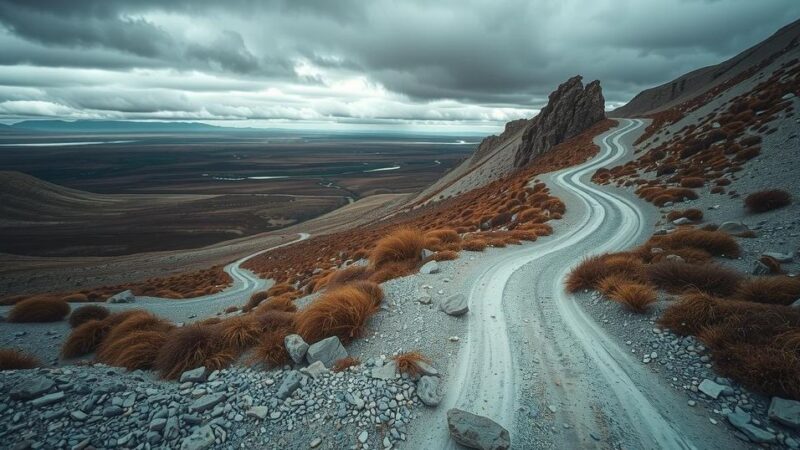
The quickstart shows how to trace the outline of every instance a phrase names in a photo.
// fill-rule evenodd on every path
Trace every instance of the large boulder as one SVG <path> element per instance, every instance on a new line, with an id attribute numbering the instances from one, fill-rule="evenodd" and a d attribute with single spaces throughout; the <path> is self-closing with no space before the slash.
<path id="1" fill-rule="evenodd" d="M 306 358 L 309 364 L 312 364 L 317 361 L 321 361 L 326 367 L 332 367 L 333 364 L 340 359 L 346 358 L 348 354 L 338 337 L 333 336 L 322 340 L 310 346 L 307 351 Z"/>
<path id="2" fill-rule="evenodd" d="M 110 297 L 105 301 L 108 303 L 131 303 L 135 301 L 135 296 L 131 290 L 125 290 Z"/>
<path id="3" fill-rule="evenodd" d="M 468 312 L 469 310 L 467 297 L 463 294 L 456 294 L 445 299 L 439 304 L 440 309 L 447 314 L 453 316 L 460 316 Z"/>
<path id="4" fill-rule="evenodd" d="M 469 448 L 485 450 L 504 450 L 511 447 L 509 432 L 499 424 L 488 418 L 480 416 L 458 409 L 452 409 L 447 412 L 447 419 L 450 436 L 458 443 Z"/>
<path id="5" fill-rule="evenodd" d="M 593 81 L 584 87 L 581 76 L 576 76 L 561 84 L 549 97 L 548 104 L 532 119 L 523 132 L 522 141 L 517 149 L 514 160 L 514 167 L 523 167 L 534 158 L 566 140 L 578 135 L 606 117 L 605 112 L 605 102 L 599 81 Z"/>

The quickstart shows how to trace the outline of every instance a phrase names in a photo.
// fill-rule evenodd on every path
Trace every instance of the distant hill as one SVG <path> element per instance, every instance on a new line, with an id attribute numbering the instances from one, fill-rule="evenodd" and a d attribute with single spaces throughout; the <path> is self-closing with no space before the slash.
<path id="1" fill-rule="evenodd" d="M 732 58 L 719 64 L 698 69 L 662 85 L 642 91 L 627 104 L 609 113 L 610 117 L 636 117 L 648 115 L 671 107 L 704 93 L 721 84 L 736 77 L 746 76 L 750 72 L 768 64 L 777 57 L 797 47 L 800 40 L 800 19 L 782 28 L 766 40 L 744 51 Z"/>
<path id="2" fill-rule="evenodd" d="M 153 122 L 119 121 L 83 120 L 72 121 L 56 120 L 29 120 L 15 123 L 9 128 L 16 130 L 69 133 L 136 133 L 159 132 L 192 132 L 235 131 L 242 131 L 247 129 L 220 127 L 202 123 L 192 122 Z"/>

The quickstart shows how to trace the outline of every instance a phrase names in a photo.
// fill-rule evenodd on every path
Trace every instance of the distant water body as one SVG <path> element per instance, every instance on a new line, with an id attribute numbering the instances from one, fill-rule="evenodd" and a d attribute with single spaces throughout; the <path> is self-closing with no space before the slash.
<path id="1" fill-rule="evenodd" d="M 319 178 L 319 175 L 305 175 L 291 176 L 288 175 L 284 176 L 260 176 L 238 177 L 211 176 L 212 179 L 220 181 L 233 181 L 256 180 L 286 179 L 291 178 Z M 360 171 L 362 173 L 369 173 L 389 171 L 397 170 L 402 167 L 396 165 L 394 166 L 384 167 Z M 342 175 L 354 172 L 350 171 L 347 172 L 343 172 L 339 174 L 327 174 L 324 176 Z M 209 174 L 203 174 L 204 178 L 209 176 Z M 438 161 L 435 161 L 436 164 L 442 164 Z"/>
<path id="2" fill-rule="evenodd" d="M 70 142 L 59 142 L 25 143 L 1 144 L 0 147 L 49 147 L 72 146 L 98 145 L 101 144 L 123 144 L 137 142 L 136 140 L 118 140 L 114 141 L 92 141 Z"/>

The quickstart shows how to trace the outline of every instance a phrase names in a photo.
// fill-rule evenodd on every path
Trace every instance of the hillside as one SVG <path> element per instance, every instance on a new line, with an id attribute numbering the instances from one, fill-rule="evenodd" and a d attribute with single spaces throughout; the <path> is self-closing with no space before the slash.
<path id="1" fill-rule="evenodd" d="M 769 38 L 757 44 L 728 60 L 718 64 L 698 69 L 662 85 L 643 91 L 637 95 L 627 104 L 609 113 L 610 117 L 637 117 L 644 116 L 659 112 L 691 99 L 725 83 L 735 83 L 736 79 L 756 70 L 783 54 L 796 48 L 800 40 L 800 20 L 799 20 L 780 29 Z"/>
<path id="2" fill-rule="evenodd" d="M 599 81 L 594 81 L 584 87 L 581 76 L 575 76 L 562 84 L 550 94 L 548 102 L 535 118 L 518 120 L 507 123 L 503 132 L 498 136 L 489 136 L 483 140 L 474 154 L 431 186 L 424 190 L 414 199 L 414 203 L 421 204 L 431 200 L 436 201 L 458 195 L 480 187 L 513 173 L 529 164 L 532 160 L 561 143 L 582 133 L 605 118 L 604 101 Z"/>
<path id="3" fill-rule="evenodd" d="M 43 256 L 109 256 L 151 251 L 185 249 L 198 247 L 280 228 L 315 217 L 343 205 L 345 200 L 334 197 L 301 197 L 240 194 L 210 195 L 178 194 L 99 194 L 67 188 L 18 172 L 1 171 L 0 176 L 0 253 Z"/>

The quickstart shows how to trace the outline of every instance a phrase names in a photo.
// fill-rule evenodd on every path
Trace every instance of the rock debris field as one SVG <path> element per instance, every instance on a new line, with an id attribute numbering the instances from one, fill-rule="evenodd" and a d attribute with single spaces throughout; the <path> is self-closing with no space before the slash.
<path id="1" fill-rule="evenodd" d="M 0 433 L 5 448 L 73 448 L 179 448 L 189 450 L 213 448 L 389 448 L 406 439 L 406 426 L 421 405 L 415 379 L 395 373 L 394 362 L 377 359 L 341 372 L 331 372 L 319 362 L 299 370 L 284 369 L 269 372 L 239 367 L 206 373 L 205 367 L 185 372 L 178 383 L 156 380 L 150 372 L 124 370 L 102 365 L 0 372 L 0 388 L 3 398 L 0 408 L 0 421 L 6 425 Z M 438 377 L 422 376 L 423 398 L 437 400 Z"/>

